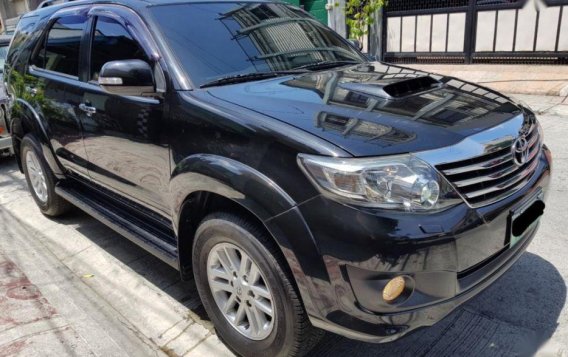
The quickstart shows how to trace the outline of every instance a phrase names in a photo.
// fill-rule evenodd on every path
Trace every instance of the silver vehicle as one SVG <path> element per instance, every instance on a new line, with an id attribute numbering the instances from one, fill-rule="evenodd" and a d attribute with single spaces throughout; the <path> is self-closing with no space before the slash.
<path id="1" fill-rule="evenodd" d="M 9 99 L 4 83 L 3 73 L 4 69 L 4 65 L 10 44 L 11 36 L 3 35 L 0 38 L 0 156 L 9 155 L 13 153 L 12 144 L 12 140 L 9 131 L 8 115 Z"/>

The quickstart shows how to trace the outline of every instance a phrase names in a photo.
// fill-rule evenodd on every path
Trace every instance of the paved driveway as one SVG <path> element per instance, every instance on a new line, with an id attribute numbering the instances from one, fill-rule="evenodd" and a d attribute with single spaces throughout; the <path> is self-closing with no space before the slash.
<path id="1" fill-rule="evenodd" d="M 61 219 L 51 220 L 40 215 L 27 191 L 24 180 L 13 160 L 2 159 L 0 163 L 0 329 L 0 356 L 33 355 L 54 355 L 146 356 L 155 355 L 182 356 L 221 356 L 230 354 L 217 338 L 205 317 L 193 284 L 180 282 L 177 272 L 98 222 L 77 210 Z M 365 344 L 328 334 L 310 356 L 348 355 L 353 356 L 399 355 L 418 356 L 504 356 L 533 354 L 538 350 L 541 355 L 568 356 L 568 309 L 566 305 L 566 282 L 568 271 L 568 111 L 550 98 L 526 97 L 545 112 L 541 117 L 547 143 L 553 150 L 555 161 L 552 190 L 541 229 L 529 249 L 509 272 L 487 290 L 461 307 L 432 328 L 421 330 L 400 341 L 383 345 Z"/>

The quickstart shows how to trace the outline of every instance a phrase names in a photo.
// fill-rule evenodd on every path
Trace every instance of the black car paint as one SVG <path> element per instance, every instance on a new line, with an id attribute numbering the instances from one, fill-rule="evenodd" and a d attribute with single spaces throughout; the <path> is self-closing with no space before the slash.
<path id="1" fill-rule="evenodd" d="M 424 76 L 424 72 L 378 63 L 371 65 L 358 65 L 307 74 L 214 88 L 208 90 L 211 95 L 283 121 L 335 144 L 357 157 L 422 151 L 452 145 L 477 132 L 497 125 L 519 114 L 521 110 L 500 94 L 494 94 L 502 102 L 486 100 L 455 87 L 465 83 L 448 78 L 439 78 L 446 85 L 433 91 L 397 100 L 372 95 L 375 88 L 385 83 Z M 420 109 L 436 106 L 437 114 L 431 114 Z M 359 83 L 359 91 L 346 88 L 349 83 Z M 384 80 L 373 80 L 386 74 L 391 78 Z M 365 103 L 371 100 L 375 103 L 371 109 Z M 386 135 L 377 135 L 382 131 L 388 131 Z M 476 120 L 466 120 L 469 115 Z M 479 112 L 472 115 L 472 108 Z M 444 105 L 438 105 L 441 97 Z"/>
<path id="2" fill-rule="evenodd" d="M 501 94 L 447 77 L 434 77 L 444 85 L 422 95 L 394 101 L 372 95 L 364 86 L 355 91 L 344 83 L 364 83 L 387 71 L 394 71 L 390 82 L 429 74 L 376 62 L 246 83 L 203 89 L 192 88 L 160 34 L 145 8 L 153 3 L 127 0 L 80 2 L 46 8 L 22 20 L 35 23 L 18 48 L 10 55 L 10 81 L 17 83 L 15 76 L 25 73 L 14 113 L 14 147 L 17 154 L 23 134 L 32 131 L 41 141 L 45 158 L 58 178 L 73 176 L 100 186 L 133 210 L 141 210 L 150 221 L 169 222 L 174 235 L 159 244 L 147 242 L 142 246 L 179 268 L 184 278 L 189 277 L 191 241 L 185 221 L 195 225 L 192 214 L 198 216 L 201 194 L 206 191 L 233 201 L 263 223 L 282 250 L 297 283 L 305 307 L 314 325 L 355 338 L 379 343 L 395 339 L 418 327 L 431 325 L 501 275 L 524 250 L 537 229 L 530 229 L 521 243 L 513 249 L 505 250 L 504 231 L 510 210 L 532 194 L 547 191 L 550 172 L 549 154 L 545 147 L 535 175 L 525 187 L 508 198 L 475 210 L 464 203 L 434 214 L 403 213 L 344 205 L 321 196 L 297 165 L 297 153 L 342 157 L 377 156 L 420 151 L 454 144 L 474 133 L 497 125 L 524 111 Z M 152 99 L 125 98 L 103 92 L 88 80 L 83 58 L 80 78 L 70 78 L 25 66 L 35 44 L 53 13 L 60 9 L 96 14 L 110 7 L 137 30 L 138 38 L 162 70 L 166 91 Z M 416 295 L 403 306 L 376 305 L 380 292 L 370 295 L 362 282 L 381 281 L 402 272 L 416 277 Z M 416 108 L 427 106 L 430 96 L 446 96 L 443 107 L 463 120 L 464 113 L 476 108 L 475 117 L 467 121 L 452 121 L 452 114 L 441 118 L 426 117 Z M 146 138 L 133 123 L 142 110 L 150 112 L 150 135 Z M 97 116 L 88 118 L 76 108 L 86 99 L 97 106 Z M 481 267 L 472 274 L 460 277 L 460 271 L 476 265 Z M 480 99 L 473 91 L 492 92 L 492 99 Z M 38 96 L 24 93 L 29 86 L 40 91 Z M 102 154 L 100 163 L 92 159 L 89 151 Z M 352 132 L 344 128 L 349 121 L 360 129 Z M 372 109 L 359 104 L 372 98 Z M 427 287 L 431 285 L 439 288 L 434 292 Z M 57 115 L 46 115 L 46 108 Z M 373 135 L 387 131 L 392 135 Z"/>

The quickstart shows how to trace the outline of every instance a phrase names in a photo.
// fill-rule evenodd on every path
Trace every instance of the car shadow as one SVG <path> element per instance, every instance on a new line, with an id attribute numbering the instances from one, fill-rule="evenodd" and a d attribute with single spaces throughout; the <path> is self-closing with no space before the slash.
<path id="1" fill-rule="evenodd" d="M 74 226 L 76 230 L 92 242 L 151 283 L 162 291 L 176 300 L 186 307 L 192 318 L 204 321 L 208 328 L 212 327 L 208 320 L 206 313 L 200 301 L 194 281 L 182 281 L 178 271 L 146 251 L 142 248 L 77 208 L 61 217 L 52 219 L 61 224 Z"/>

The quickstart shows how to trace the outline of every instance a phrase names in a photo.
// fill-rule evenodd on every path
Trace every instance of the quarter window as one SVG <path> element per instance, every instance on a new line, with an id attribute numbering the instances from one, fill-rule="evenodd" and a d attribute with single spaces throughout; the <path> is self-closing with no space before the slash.
<path id="1" fill-rule="evenodd" d="M 81 38 L 86 26 L 87 16 L 78 16 L 74 15 L 59 18 L 50 29 L 42 47 L 39 51 L 34 63 L 38 67 L 57 72 L 77 77 L 79 73 L 79 63 Z"/>
<path id="2" fill-rule="evenodd" d="M 95 31 L 93 37 L 91 55 L 91 74 L 90 79 L 96 81 L 101 70 L 104 64 L 111 61 L 134 59 L 138 59 L 149 62 L 148 58 L 144 51 L 138 43 L 120 23 L 112 19 L 104 17 L 98 17 L 96 21 Z"/>

